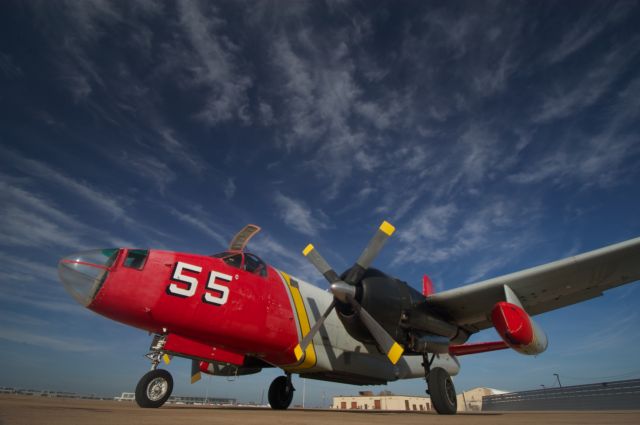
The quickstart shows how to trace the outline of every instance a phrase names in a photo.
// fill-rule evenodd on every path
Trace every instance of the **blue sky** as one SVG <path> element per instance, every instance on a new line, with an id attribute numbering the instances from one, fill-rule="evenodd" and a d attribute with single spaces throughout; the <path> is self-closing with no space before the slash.
<path id="1" fill-rule="evenodd" d="M 208 253 L 222 250 L 235 232 L 250 221 L 264 228 L 249 247 L 277 267 L 326 288 L 325 284 L 299 252 L 311 240 L 338 270 L 350 266 L 383 218 L 399 229 L 376 261 L 376 266 L 418 287 L 427 272 L 441 291 L 640 236 L 640 30 L 640 5 L 637 1 L 523 2 L 340 2 L 115 2 L 95 0 L 78 2 L 0 2 L 0 285 L 0 384 L 114 395 L 131 389 L 149 366 L 143 356 L 151 340 L 145 333 L 102 318 L 75 304 L 57 281 L 56 260 L 72 252 L 97 247 L 128 246 Z M 511 391 L 553 385 L 556 372 L 566 385 L 640 376 L 639 291 L 637 283 L 607 292 L 604 297 L 537 317 L 550 339 L 549 351 L 535 358 L 508 351 L 461 358 L 463 369 L 455 381 L 460 390 L 482 385 Z M 232 381 L 207 377 L 204 384 L 188 385 L 188 361 L 177 360 L 168 367 L 176 379 L 176 394 L 218 395 L 258 402 L 276 371 Z M 354 393 L 361 388 L 307 380 L 307 404 L 320 404 L 323 396 Z M 425 383 L 417 380 L 389 384 L 395 393 L 422 394 Z M 496 339 L 491 329 L 474 336 L 473 341 Z"/>

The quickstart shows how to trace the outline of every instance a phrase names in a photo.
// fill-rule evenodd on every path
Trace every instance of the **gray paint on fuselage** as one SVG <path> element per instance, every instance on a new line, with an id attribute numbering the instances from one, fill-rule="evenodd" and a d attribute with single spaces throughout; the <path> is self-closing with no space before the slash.
<path id="1" fill-rule="evenodd" d="M 379 352 L 376 346 L 369 344 L 364 344 L 354 338 L 347 332 L 334 309 L 325 320 L 323 326 L 315 336 L 312 343 L 315 349 L 317 360 L 316 365 L 302 373 L 306 375 L 318 374 L 321 380 L 323 374 L 331 375 L 333 381 L 341 381 L 334 376 L 344 375 L 344 382 L 348 382 L 351 375 L 355 377 L 368 377 L 373 380 L 390 381 L 424 377 L 423 358 L 419 355 L 403 356 L 396 365 L 391 364 L 386 356 Z M 315 323 L 329 306 L 333 298 L 332 294 L 311 284 L 296 278 L 298 283 L 301 295 L 309 316 L 310 326 Z M 451 375 L 455 375 L 459 372 L 460 366 L 455 356 L 445 355 L 437 355 L 431 367 L 442 367 Z"/>

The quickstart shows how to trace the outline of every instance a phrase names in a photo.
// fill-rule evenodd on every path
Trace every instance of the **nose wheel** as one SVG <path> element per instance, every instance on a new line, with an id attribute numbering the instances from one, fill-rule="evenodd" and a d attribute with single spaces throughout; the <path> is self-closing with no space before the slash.
<path id="1" fill-rule="evenodd" d="M 284 410 L 288 408 L 292 401 L 295 389 L 292 384 L 291 379 L 291 375 L 277 377 L 271 384 L 268 393 L 268 398 L 271 408 L 275 410 Z"/>
<path id="2" fill-rule="evenodd" d="M 170 396 L 173 388 L 173 380 L 171 375 L 168 371 L 161 369 L 154 369 L 144 375 L 137 384 L 135 392 L 135 399 L 138 405 L 143 408 L 157 408 L 163 405 Z"/>

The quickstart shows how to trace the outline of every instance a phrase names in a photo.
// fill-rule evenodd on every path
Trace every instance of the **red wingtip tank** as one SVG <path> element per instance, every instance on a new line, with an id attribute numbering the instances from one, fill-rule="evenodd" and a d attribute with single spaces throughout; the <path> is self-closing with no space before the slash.
<path id="1" fill-rule="evenodd" d="M 497 332 L 508 346 L 518 352 L 529 355 L 534 355 L 539 354 L 545 351 L 548 344 L 546 335 L 520 306 L 509 302 L 497 302 L 491 312 L 491 319 Z"/>

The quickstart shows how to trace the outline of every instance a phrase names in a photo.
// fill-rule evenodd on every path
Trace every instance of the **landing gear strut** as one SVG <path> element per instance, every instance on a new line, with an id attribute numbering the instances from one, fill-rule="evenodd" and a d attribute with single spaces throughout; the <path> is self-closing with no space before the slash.
<path id="1" fill-rule="evenodd" d="M 163 405 L 170 396 L 173 388 L 173 380 L 171 375 L 168 371 L 157 368 L 164 353 L 162 352 L 166 338 L 156 334 L 151 345 L 151 351 L 146 355 L 151 361 L 151 370 L 141 377 L 136 387 L 135 394 L 136 403 L 141 407 L 146 408 L 157 408 Z"/>
<path id="2" fill-rule="evenodd" d="M 269 388 L 268 395 L 269 403 L 272 409 L 279 410 L 287 409 L 291 403 L 295 389 L 292 384 L 291 379 L 291 374 L 287 374 L 286 376 L 281 376 L 274 379 Z"/>
<path id="3" fill-rule="evenodd" d="M 432 403 L 436 411 L 440 414 L 455 414 L 457 410 L 457 398 L 454 385 L 450 376 L 447 371 L 442 368 L 437 367 L 432 369 L 431 366 L 436 355 L 434 353 L 429 360 L 427 353 L 423 354 L 423 365 L 425 369 L 425 377 L 428 387 L 426 392 L 430 395 Z"/>

